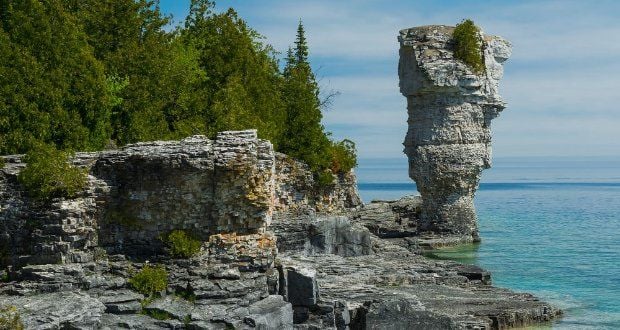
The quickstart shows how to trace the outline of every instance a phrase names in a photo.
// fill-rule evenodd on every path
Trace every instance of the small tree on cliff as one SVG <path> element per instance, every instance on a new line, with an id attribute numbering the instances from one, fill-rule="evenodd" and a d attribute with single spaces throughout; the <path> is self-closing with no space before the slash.
<path id="1" fill-rule="evenodd" d="M 477 73 L 479 74 L 483 72 L 485 68 L 482 50 L 482 42 L 479 29 L 472 20 L 467 19 L 456 25 L 453 33 L 454 49 L 454 57 L 462 61 L 470 67 Z"/>
<path id="2" fill-rule="evenodd" d="M 320 107 L 319 88 L 316 79 L 308 61 L 308 48 L 303 25 L 300 20 L 294 49 L 289 49 L 283 74 L 284 80 L 282 94 L 286 109 L 286 117 L 284 125 L 284 130 L 280 144 L 280 150 L 296 158 L 306 162 L 317 175 L 321 178 L 325 170 L 330 167 L 329 156 L 329 150 L 330 142 L 325 133 L 321 123 L 322 115 Z"/>

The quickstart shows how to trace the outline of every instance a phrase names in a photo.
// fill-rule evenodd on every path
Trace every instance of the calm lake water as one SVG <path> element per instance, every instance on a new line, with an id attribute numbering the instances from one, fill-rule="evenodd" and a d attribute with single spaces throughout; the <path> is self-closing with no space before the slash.
<path id="1" fill-rule="evenodd" d="M 475 198 L 482 241 L 481 245 L 460 247 L 439 252 L 435 256 L 479 265 L 491 271 L 495 285 L 533 293 L 563 309 L 566 316 L 553 324 L 552 329 L 620 329 L 620 159 L 596 158 L 585 160 L 562 158 L 533 158 L 529 159 L 507 158 L 495 160 L 493 168 L 484 172 L 480 189 Z M 407 160 L 403 159 L 361 160 L 357 170 L 360 192 L 365 202 L 375 199 L 391 199 L 417 192 L 413 183 L 407 178 Z"/>

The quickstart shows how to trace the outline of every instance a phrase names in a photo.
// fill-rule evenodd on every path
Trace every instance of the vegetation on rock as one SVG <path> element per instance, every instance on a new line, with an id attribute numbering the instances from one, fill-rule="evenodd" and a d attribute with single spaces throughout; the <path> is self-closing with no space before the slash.
<path id="1" fill-rule="evenodd" d="M 485 69 L 482 47 L 483 41 L 480 35 L 480 30 L 471 19 L 467 19 L 456 25 L 453 33 L 454 49 L 454 56 L 465 63 L 475 72 L 479 74 L 483 72 Z"/>
<path id="2" fill-rule="evenodd" d="M 321 122 L 322 117 L 321 108 L 320 91 L 314 74 L 308 61 L 308 48 L 304 28 L 301 21 L 298 26 L 297 35 L 294 49 L 289 48 L 283 73 L 284 81 L 283 93 L 286 110 L 285 127 L 283 136 L 280 142 L 280 151 L 307 163 L 315 174 L 319 183 L 323 185 L 333 182 L 333 174 L 350 171 L 356 164 L 354 143 L 350 140 L 339 142 L 331 141 Z M 350 148 L 346 150 L 351 152 L 342 152 L 345 144 Z"/>
<path id="3" fill-rule="evenodd" d="M 96 0 L 68 1 L 6 0 L 0 7 L 0 148 L 0 154 L 26 153 L 41 144 L 55 145 L 58 150 L 100 150 L 109 144 L 122 145 L 139 141 L 177 139 L 194 134 L 205 134 L 213 138 L 218 131 L 257 128 L 259 137 L 271 140 L 275 148 L 309 164 L 317 175 L 329 170 L 348 171 L 350 162 L 332 159 L 334 145 L 321 123 L 324 102 L 308 59 L 308 48 L 303 26 L 299 24 L 295 46 L 281 71 L 275 50 L 232 9 L 217 13 L 214 2 L 207 0 L 192 0 L 189 13 L 183 24 L 172 30 L 166 27 L 171 19 L 160 12 L 157 0 Z"/>
<path id="4" fill-rule="evenodd" d="M 21 320 L 21 318 L 17 309 L 15 306 L 0 306 L 0 330 L 21 330 L 25 328 Z"/>
<path id="5" fill-rule="evenodd" d="M 153 309 L 143 309 L 141 314 L 146 315 L 154 319 L 159 320 L 169 320 L 173 318 L 170 313 L 169 313 L 165 311 Z"/>
<path id="6" fill-rule="evenodd" d="M 74 166 L 69 163 L 70 154 L 65 151 L 61 151 L 50 145 L 39 145 L 29 151 L 24 158 L 27 165 L 19 174 L 18 179 L 32 197 L 43 200 L 48 200 L 55 197 L 75 197 L 85 186 L 87 182 L 86 172 L 84 170 Z"/>
<path id="7" fill-rule="evenodd" d="M 128 282 L 134 290 L 148 296 L 152 296 L 166 289 L 168 282 L 168 274 L 165 268 L 160 265 L 152 266 L 147 264 L 138 272 L 129 279 Z"/>
<path id="8" fill-rule="evenodd" d="M 350 140 L 346 139 L 344 140 L 333 144 L 331 151 L 332 155 L 332 160 L 331 169 L 333 173 L 346 173 L 351 169 L 357 166 L 357 161 L 355 143 Z"/>
<path id="9" fill-rule="evenodd" d="M 202 242 L 199 240 L 193 237 L 185 231 L 181 230 L 174 230 L 165 237 L 164 241 L 170 249 L 170 253 L 175 257 L 182 258 L 189 258 L 197 254 L 200 250 Z"/>

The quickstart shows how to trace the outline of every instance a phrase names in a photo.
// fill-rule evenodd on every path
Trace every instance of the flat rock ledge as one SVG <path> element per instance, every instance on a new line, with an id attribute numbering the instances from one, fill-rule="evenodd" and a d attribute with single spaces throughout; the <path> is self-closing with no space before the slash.
<path id="1" fill-rule="evenodd" d="M 433 236 L 429 233 L 419 234 L 418 229 L 421 200 L 419 196 L 408 196 L 396 201 L 375 201 L 353 212 L 348 223 L 344 225 L 341 218 L 327 215 L 278 215 L 271 226 L 278 238 L 279 255 L 277 262 L 285 288 L 298 287 L 292 294 L 305 296 L 292 302 L 296 327 L 302 329 L 503 329 L 547 323 L 562 315 L 562 311 L 528 293 L 520 293 L 492 286 L 491 273 L 477 266 L 461 264 L 456 262 L 430 259 L 422 255 L 424 250 L 471 241 L 465 236 Z M 292 296 L 286 289 L 279 294 Z M 364 226 L 368 231 L 359 228 Z"/>

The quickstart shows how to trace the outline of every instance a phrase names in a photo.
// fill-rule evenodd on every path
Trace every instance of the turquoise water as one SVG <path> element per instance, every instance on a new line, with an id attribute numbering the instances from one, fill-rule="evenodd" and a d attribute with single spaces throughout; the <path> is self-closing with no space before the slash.
<path id="1" fill-rule="evenodd" d="M 591 160 L 551 159 L 510 159 L 496 160 L 494 168 L 485 172 L 476 200 L 482 244 L 443 251 L 436 256 L 480 265 L 492 272 L 495 285 L 531 292 L 563 309 L 566 315 L 553 325 L 553 329 L 620 329 L 620 161 L 602 158 Z M 414 183 L 407 182 L 406 159 L 361 162 L 358 171 L 360 193 L 365 201 L 395 198 L 416 192 Z"/>

